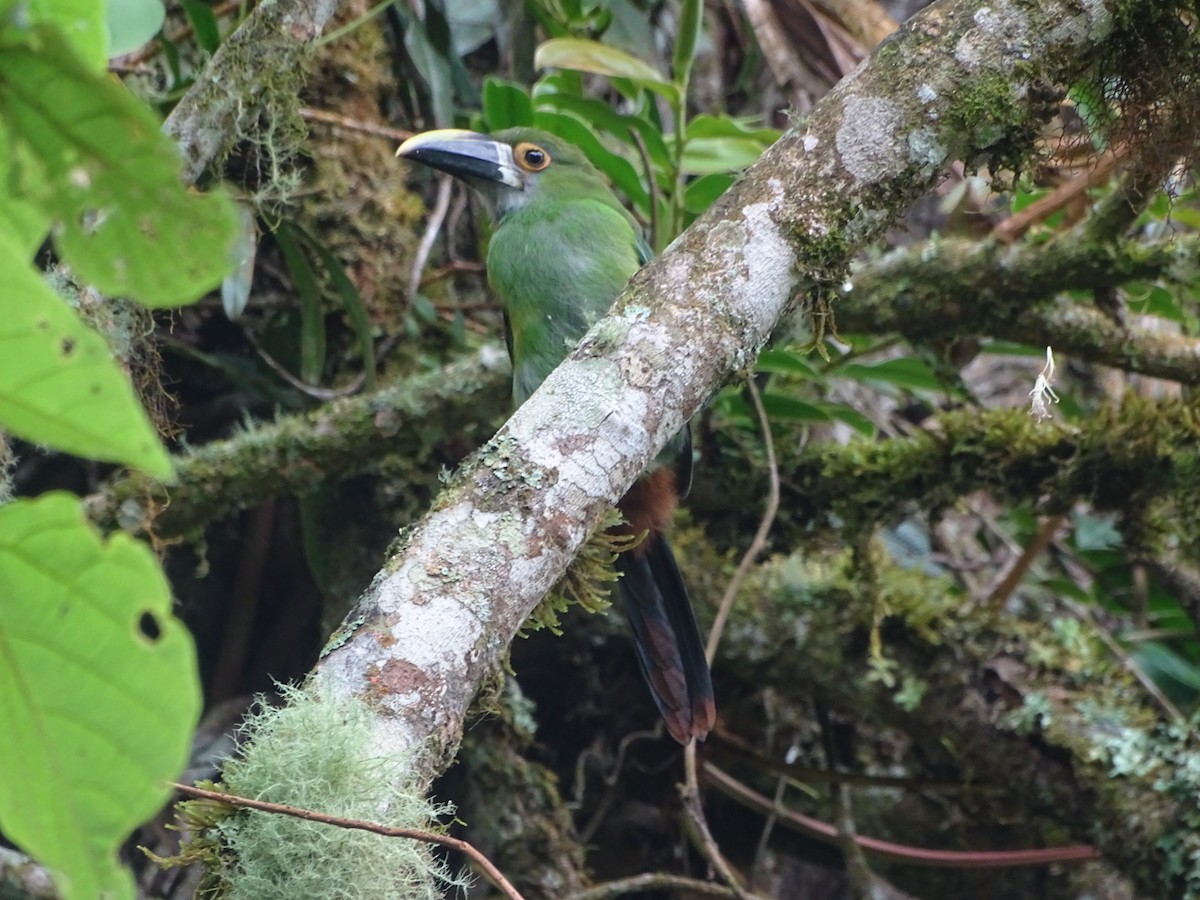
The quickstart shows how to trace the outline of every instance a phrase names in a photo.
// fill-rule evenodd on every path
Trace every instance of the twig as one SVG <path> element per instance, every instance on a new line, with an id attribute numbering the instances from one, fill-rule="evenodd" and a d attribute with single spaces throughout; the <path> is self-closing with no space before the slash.
<path id="1" fill-rule="evenodd" d="M 1036 558 L 1042 554 L 1053 541 L 1055 534 L 1065 521 L 1065 516 L 1057 515 L 1046 519 L 1033 539 L 1007 570 L 997 584 L 989 593 L 986 603 L 989 608 L 996 610 L 1004 605 L 1028 572 Z"/>
<path id="2" fill-rule="evenodd" d="M 414 132 L 351 118 L 323 110 L 303 106 L 299 111 L 301 117 L 307 121 L 327 124 L 342 129 L 384 138 L 396 143 L 402 142 L 413 136 Z"/>
<path id="3" fill-rule="evenodd" d="M 841 784 L 834 787 L 832 795 L 837 826 L 837 844 L 843 855 L 847 877 L 852 894 L 859 900 L 871 900 L 874 894 L 873 888 L 876 878 L 865 858 L 862 846 L 858 843 L 856 826 L 854 822 L 848 785 Z"/>
<path id="4" fill-rule="evenodd" d="M 608 882 L 570 896 L 569 900 L 602 900 L 640 891 L 653 890 L 678 890 L 685 891 L 690 895 L 696 895 L 720 897 L 732 897 L 737 896 L 729 888 L 713 883 L 685 877 L 665 874 L 651 873 Z"/>
<path id="5" fill-rule="evenodd" d="M 1091 627 L 1112 654 L 1138 681 L 1147 692 L 1176 723 L 1184 723 L 1188 720 L 1139 664 L 1122 648 L 1120 644 L 1087 605 L 1075 601 L 1068 597 L 1061 597 L 1060 600 L 1075 617 Z"/>
<path id="6" fill-rule="evenodd" d="M 424 274 L 419 283 L 419 288 L 424 288 L 431 284 L 455 274 L 466 273 L 483 274 L 486 268 L 479 262 L 460 260 L 450 262 L 444 266 Z M 480 306 L 494 306 L 494 304 L 480 304 Z"/>
<path id="7" fill-rule="evenodd" d="M 310 384 L 293 375 L 261 346 L 253 332 L 244 328 L 243 333 L 263 361 L 286 382 L 297 390 L 316 399 L 327 401 L 348 397 L 358 392 L 365 382 L 365 373 L 360 373 L 345 385 L 339 388 L 324 388 Z"/>
<path id="8" fill-rule="evenodd" d="M 649 195 L 649 222 L 650 244 L 653 248 L 659 236 L 659 208 L 660 194 L 654 170 L 653 164 L 643 138 L 638 129 L 630 127 L 629 132 L 637 149 L 646 175 Z"/>
<path id="9" fill-rule="evenodd" d="M 754 538 L 744 554 L 721 600 L 706 646 L 706 657 L 711 664 L 739 589 L 754 561 L 762 550 L 778 510 L 780 495 L 780 488 L 777 460 L 769 421 L 756 384 L 751 379 L 746 386 L 758 418 L 767 455 L 770 489 L 767 505 Z M 700 799 L 696 760 L 696 742 L 692 741 L 685 747 L 684 754 L 686 781 L 680 792 L 685 808 L 692 820 L 702 851 L 739 899 L 753 896 L 745 891 L 717 846 L 709 829 Z"/>
<path id="10" fill-rule="evenodd" d="M 709 738 L 710 748 L 715 741 L 718 747 L 725 746 L 742 754 L 738 762 L 751 764 L 772 774 L 792 779 L 818 783 L 843 784 L 860 787 L 874 787 L 928 792 L 935 791 L 959 791 L 969 788 L 976 792 L 986 789 L 978 785 L 969 785 L 960 780 L 921 780 L 910 777 L 837 772 L 826 769 L 778 760 L 769 756 L 749 742 L 718 724 Z"/>
<path id="11" fill-rule="evenodd" d="M 586 825 L 579 833 L 579 843 L 584 846 L 589 845 L 616 799 L 616 788 L 628 748 L 635 742 L 641 740 L 655 740 L 661 738 L 663 730 L 661 721 L 655 728 L 631 732 L 625 735 L 619 743 L 616 758 L 610 770 L 602 779 L 606 789 L 604 796 Z M 586 787 L 586 775 L 583 769 L 587 756 L 593 754 L 594 750 L 589 750 L 580 755 L 576 770 L 575 806 L 581 808 Z"/>
<path id="12" fill-rule="evenodd" d="M 413 260 L 406 301 L 410 304 L 415 300 L 422 281 L 422 275 L 431 251 L 444 223 L 450 204 L 453 182 L 451 176 L 440 176 L 437 195 L 434 207 L 430 210 L 430 216 Z"/>
<path id="13" fill-rule="evenodd" d="M 684 749 L 686 783 L 680 787 L 680 795 L 692 826 L 690 830 L 702 853 L 729 888 L 733 896 L 741 900 L 757 900 L 757 895 L 750 893 L 744 888 L 729 862 L 724 857 L 711 833 L 700 801 L 696 760 L 696 741 L 692 739 Z"/>
<path id="14" fill-rule="evenodd" d="M 1001 868 L 1090 861 L 1100 859 L 1099 851 L 1088 845 L 1069 845 L 1051 848 L 1005 851 L 941 851 L 909 846 L 858 835 L 853 839 L 862 848 L 885 858 L 923 867 L 967 869 Z M 834 845 L 838 844 L 837 827 L 788 809 L 779 810 L 768 797 L 758 793 L 707 761 L 704 768 L 706 779 L 724 794 L 748 807 L 764 813 L 777 812 L 780 824 L 813 838 Z"/>
<path id="15" fill-rule="evenodd" d="M 491 861 L 468 842 L 448 836 L 422 830 L 387 826 L 368 821 L 340 817 L 288 805 L 256 800 L 223 792 L 209 790 L 168 781 L 169 785 L 182 793 L 239 807 L 288 816 L 348 829 L 361 830 L 385 836 L 410 839 L 445 847 L 462 853 L 478 865 L 492 884 L 511 900 L 523 900 L 522 896 Z"/>
<path id="16" fill-rule="evenodd" d="M 873 887 L 876 879 L 857 841 L 857 830 L 853 816 L 849 786 L 845 784 L 833 785 L 831 795 L 836 825 L 836 842 L 843 856 L 847 879 L 852 896 L 859 900 L 871 900 L 874 894 Z M 825 705 L 817 701 L 816 710 L 826 767 L 832 772 L 836 772 L 838 768 L 831 718 Z M 781 794 L 777 792 L 772 816 L 776 819 L 783 808 Z"/>
<path id="17" fill-rule="evenodd" d="M 1103 154 L 1092 168 L 1086 172 L 1060 185 L 1051 192 L 998 224 L 992 231 L 991 236 L 1004 243 L 1009 243 L 1021 237 L 1036 223 L 1045 219 L 1091 188 L 1106 180 L 1119 162 L 1129 155 L 1131 147 L 1127 144 Z"/>
<path id="18" fill-rule="evenodd" d="M 767 537 L 776 517 L 780 501 L 780 482 L 775 449 L 768 419 L 757 386 L 753 380 L 748 380 L 747 389 L 756 412 L 762 432 L 767 459 L 769 480 L 769 495 L 767 505 L 754 538 L 742 558 L 722 598 L 710 632 L 706 648 L 706 655 L 710 664 L 713 660 L 731 609 L 741 585 L 755 560 L 765 546 Z"/>
<path id="19" fill-rule="evenodd" d="M 751 886 L 755 887 L 756 876 L 763 868 L 772 835 L 777 819 L 777 814 L 773 810 L 765 819 L 755 851 L 754 862 L 751 868 Z M 788 778 L 783 775 L 778 775 L 776 779 L 775 793 L 773 799 L 774 804 L 780 809 L 783 805 L 783 800 L 788 784 Z"/>

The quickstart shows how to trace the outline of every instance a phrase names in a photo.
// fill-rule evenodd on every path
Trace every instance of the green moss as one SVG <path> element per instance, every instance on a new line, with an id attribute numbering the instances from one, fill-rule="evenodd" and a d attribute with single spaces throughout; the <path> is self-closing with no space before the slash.
<path id="1" fill-rule="evenodd" d="M 993 174 L 1005 170 L 1020 171 L 1034 141 L 1040 132 L 1041 122 L 1049 116 L 1050 110 L 1031 110 L 1026 98 L 1019 101 L 1015 93 L 1014 80 L 1027 85 L 1034 73 L 1018 71 L 1010 74 L 996 73 L 972 79 L 964 93 L 957 97 L 948 112 L 947 123 L 955 137 L 952 142 L 970 148 L 970 156 L 984 155 Z"/>
<path id="2" fill-rule="evenodd" d="M 425 799 L 413 757 L 382 756 L 372 751 L 371 711 L 359 700 L 319 696 L 306 689 L 285 689 L 286 707 L 275 708 L 264 702 L 245 727 L 251 737 L 241 757 L 226 764 L 221 789 L 239 795 L 396 827 L 441 830 L 438 820 L 451 813 L 450 807 L 434 805 Z M 203 857 L 211 866 L 200 895 L 261 900 L 348 896 L 435 898 L 466 883 L 430 852 L 428 845 L 264 812 L 244 810 L 205 817 L 196 848 L 184 852 Z M 194 810 L 188 816 L 193 825 L 198 821 Z"/>
<path id="3" fill-rule="evenodd" d="M 561 633 L 561 615 L 574 604 L 591 613 L 605 611 L 610 605 L 612 586 L 618 577 L 614 564 L 617 553 L 627 551 L 640 542 L 641 537 L 609 533 L 610 529 L 624 522 L 616 508 L 610 508 L 597 530 L 581 549 L 573 563 L 557 584 L 548 592 L 523 625 L 520 633 L 521 637 L 544 628 L 557 635 Z"/>

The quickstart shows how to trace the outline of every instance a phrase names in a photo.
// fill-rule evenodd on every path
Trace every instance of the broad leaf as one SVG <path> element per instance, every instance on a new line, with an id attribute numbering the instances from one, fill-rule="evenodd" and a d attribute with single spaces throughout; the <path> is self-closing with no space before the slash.
<path id="1" fill-rule="evenodd" d="M 147 107 L 106 76 L 94 73 L 76 58 L 56 29 L 34 29 L 35 39 L 0 50 L 0 121 L 9 132 L 9 140 L 28 149 L 15 179 L 26 201 L 36 203 L 59 223 L 55 234 L 58 247 L 77 274 L 106 294 L 129 295 L 150 305 L 175 305 L 192 300 L 219 284 L 229 267 L 230 250 L 237 232 L 233 206 L 222 194 L 190 194 L 180 182 L 177 152 Z"/>
<path id="2" fill-rule="evenodd" d="M 903 357 L 875 364 L 863 364 L 853 363 L 845 365 L 836 370 L 836 374 L 862 381 L 891 384 L 903 388 L 915 390 L 942 391 L 946 388 L 930 367 L 917 357 Z"/>
<path id="3" fill-rule="evenodd" d="M 170 460 L 125 375 L 112 357 L 104 339 L 90 328 L 45 284 L 28 263 L 22 248 L 7 234 L 0 231 L 0 360 L 0 427 L 30 441 L 50 445 L 81 456 L 135 466 L 163 479 L 172 472 Z"/>
<path id="4" fill-rule="evenodd" d="M 734 177 L 727 173 L 717 173 L 698 177 L 688 183 L 684 193 L 684 207 L 686 211 L 694 215 L 700 215 L 710 207 L 729 187 L 734 182 Z"/>
<path id="5" fill-rule="evenodd" d="M 161 28 L 166 14 L 162 0 L 108 0 L 104 5 L 109 41 L 109 56 L 115 57 L 137 50 L 153 38 Z M 204 31 L 197 28 L 197 34 L 203 38 Z"/>
<path id="6" fill-rule="evenodd" d="M 0 124 L 0 197 L 4 198 L 0 205 L 0 228 L 19 249 L 20 261 L 29 262 L 44 241 L 50 226 L 50 216 L 44 213 L 37 205 L 16 197 L 15 183 L 16 175 L 12 139 Z"/>
<path id="7" fill-rule="evenodd" d="M 104 70 L 108 56 L 109 31 L 105 19 L 112 15 L 112 8 L 120 5 L 124 0 L 67 0 L 27 0 L 23 5 L 28 13 L 28 22 L 32 25 L 48 25 L 57 27 L 68 41 L 81 60 L 94 71 L 98 73 Z M 160 0 L 151 0 L 161 6 Z"/>
<path id="8" fill-rule="evenodd" d="M 534 65 L 537 69 L 557 68 L 603 75 L 612 78 L 626 78 L 666 96 L 670 99 L 678 96 L 678 88 L 648 64 L 618 48 L 595 41 L 577 38 L 555 38 L 540 44 L 535 53 Z"/>
<path id="9" fill-rule="evenodd" d="M 17 501 L 0 509 L 0 722 L 0 830 L 56 873 L 59 888 L 66 898 L 133 897 L 133 881 L 116 860 L 116 849 L 134 827 L 154 814 L 170 797 L 164 781 L 178 776 L 185 764 L 200 703 L 192 638 L 172 615 L 169 588 L 150 549 L 122 533 L 105 542 L 85 520 L 78 497 L 55 493 L 34 501 Z"/>
<path id="10" fill-rule="evenodd" d="M 633 132 L 638 135 L 664 186 L 669 183 L 668 173 L 672 171 L 672 161 L 661 132 L 645 119 L 635 116 L 618 114 L 608 102 L 547 91 L 535 93 L 535 98 L 540 107 L 570 113 L 597 129 L 603 129 L 636 149 L 638 145 Z"/>
<path id="11" fill-rule="evenodd" d="M 762 351 L 759 355 L 756 365 L 757 371 L 771 373 L 794 375 L 811 380 L 820 380 L 821 376 L 802 354 L 784 349 L 773 348 Z"/>
<path id="12" fill-rule="evenodd" d="M 758 143 L 764 148 L 778 140 L 783 133 L 776 129 L 752 126 L 745 120 L 725 115 L 716 116 L 707 114 L 699 114 L 687 123 L 686 136 L 688 140 L 703 138 L 734 137 L 750 139 Z"/>
<path id="13" fill-rule="evenodd" d="M 703 137 L 688 140 L 685 145 L 681 165 L 682 171 L 687 174 L 702 175 L 729 172 L 744 169 L 758 160 L 764 149 L 762 144 L 752 139 L 733 137 Z"/>
<path id="14" fill-rule="evenodd" d="M 532 100 L 526 90 L 518 85 L 489 75 L 484 82 L 482 94 L 482 107 L 488 130 L 493 131 L 519 126 L 532 126 L 534 117 Z"/>

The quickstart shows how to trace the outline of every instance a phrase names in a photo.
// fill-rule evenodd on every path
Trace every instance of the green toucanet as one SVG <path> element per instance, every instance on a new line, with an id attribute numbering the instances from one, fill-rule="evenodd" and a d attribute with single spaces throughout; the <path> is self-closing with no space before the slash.
<path id="1" fill-rule="evenodd" d="M 594 322 L 606 313 L 631 276 L 651 255 L 636 223 L 579 148 L 542 131 L 516 127 L 490 136 L 462 130 L 438 130 L 417 135 L 400 146 L 397 155 L 438 169 L 468 182 L 483 198 L 495 223 L 487 254 L 488 281 L 504 309 L 513 374 L 514 403 L 523 404 Z M 670 734 L 681 743 L 706 735 L 714 724 L 715 711 L 711 679 L 699 630 L 665 533 L 679 496 L 686 495 L 691 481 L 691 432 L 686 426 L 621 500 L 624 533 L 647 536 L 631 550 L 618 554 L 619 587 L 632 629 L 639 665 Z"/>

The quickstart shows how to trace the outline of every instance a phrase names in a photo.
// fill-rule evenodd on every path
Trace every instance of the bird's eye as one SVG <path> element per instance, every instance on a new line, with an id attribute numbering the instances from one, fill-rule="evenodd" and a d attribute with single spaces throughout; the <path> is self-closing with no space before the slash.
<path id="1" fill-rule="evenodd" d="M 525 142 L 517 144 L 514 148 L 514 157 L 519 167 L 528 172 L 539 172 L 545 169 L 551 162 L 551 158 L 548 152 L 541 147 L 535 144 Z"/>

